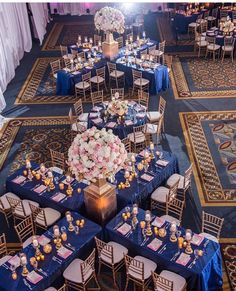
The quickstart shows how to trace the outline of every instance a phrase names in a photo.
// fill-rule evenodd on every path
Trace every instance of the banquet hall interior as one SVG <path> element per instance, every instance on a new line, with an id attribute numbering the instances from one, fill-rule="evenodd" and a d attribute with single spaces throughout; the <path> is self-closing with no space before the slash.
<path id="1" fill-rule="evenodd" d="M 64 3 L 58 2 L 0 3 L 0 259 L 0 290 L 122 290 L 195 290 L 236 290 L 236 51 L 236 3 L 152 2 L 82 2 Z"/>

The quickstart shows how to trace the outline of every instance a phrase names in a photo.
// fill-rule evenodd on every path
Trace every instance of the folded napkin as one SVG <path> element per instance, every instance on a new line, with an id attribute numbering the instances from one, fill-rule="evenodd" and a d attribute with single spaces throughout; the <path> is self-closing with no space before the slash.
<path id="1" fill-rule="evenodd" d="M 177 260 L 176 259 L 176 263 L 180 264 L 184 266 L 186 266 L 190 259 L 191 259 L 190 255 L 189 255 L 185 253 L 181 253 L 181 254 Z"/>
<path id="2" fill-rule="evenodd" d="M 80 74 L 80 71 L 75 71 L 71 73 L 74 75 Z"/>
<path id="3" fill-rule="evenodd" d="M 63 172 L 63 170 L 58 167 L 50 167 L 50 170 L 57 173 L 61 175 Z"/>
<path id="4" fill-rule="evenodd" d="M 17 184 L 20 184 L 26 180 L 26 177 L 23 176 L 19 176 L 15 178 L 11 181 Z"/>
<path id="5" fill-rule="evenodd" d="M 163 160 L 158 160 L 156 163 L 157 165 L 162 166 L 164 167 L 168 165 L 169 161 Z"/>
<path id="6" fill-rule="evenodd" d="M 123 235 L 125 235 L 131 230 L 131 226 L 129 224 L 125 223 L 122 225 L 122 226 L 117 229 L 117 231 Z"/>
<path id="7" fill-rule="evenodd" d="M 154 44 L 155 43 L 149 42 L 147 42 L 147 45 L 150 46 Z"/>
<path id="8" fill-rule="evenodd" d="M 133 122 L 130 120 L 126 120 L 125 123 L 127 126 L 133 125 Z"/>
<path id="9" fill-rule="evenodd" d="M 61 257 L 65 259 L 70 256 L 73 252 L 72 251 L 68 249 L 63 246 L 61 246 L 61 247 L 57 252 L 57 254 Z"/>
<path id="10" fill-rule="evenodd" d="M 102 119 L 101 118 L 97 118 L 92 121 L 96 124 L 98 124 L 102 122 Z"/>
<path id="11" fill-rule="evenodd" d="M 45 235 L 41 235 L 38 239 L 38 243 L 42 246 L 44 246 L 50 242 L 51 241 L 50 238 L 46 237 Z"/>
<path id="12" fill-rule="evenodd" d="M 142 179 L 146 181 L 150 182 L 154 177 L 145 173 L 145 174 L 142 175 L 141 178 Z"/>
<path id="13" fill-rule="evenodd" d="M 197 246 L 199 246 L 202 242 L 204 240 L 204 236 L 198 234 L 194 234 L 192 238 L 191 243 Z"/>
<path id="14" fill-rule="evenodd" d="M 37 273 L 33 270 L 34 271 L 32 271 L 28 274 L 26 278 L 27 278 L 27 280 L 34 284 L 36 284 L 43 279 L 43 277 Z"/>
<path id="15" fill-rule="evenodd" d="M 110 128 L 114 128 L 116 126 L 116 122 L 109 122 L 109 124 L 108 122 L 106 126 Z"/>
<path id="16" fill-rule="evenodd" d="M 156 238 L 154 238 L 151 243 L 150 243 L 146 246 L 154 251 L 157 251 L 162 244 L 162 241 Z"/>
<path id="17" fill-rule="evenodd" d="M 92 111 L 97 111 L 95 112 L 101 111 L 102 108 L 98 106 L 94 106 L 92 109 Z"/>
<path id="18" fill-rule="evenodd" d="M 50 198 L 52 199 L 52 200 L 56 202 L 59 202 L 66 197 L 66 195 L 62 193 L 58 192 Z"/>
<path id="19" fill-rule="evenodd" d="M 165 222 L 165 220 L 159 217 L 156 217 L 154 221 L 153 220 L 152 225 L 158 227 L 162 227 L 162 226 Z"/>
<path id="20" fill-rule="evenodd" d="M 90 113 L 89 116 L 91 118 L 97 118 L 98 116 L 98 114 L 96 113 Z"/>
<path id="21" fill-rule="evenodd" d="M 20 258 L 16 255 L 14 256 L 10 259 L 8 261 L 9 264 L 16 267 L 16 268 L 20 266 Z"/>
<path id="22" fill-rule="evenodd" d="M 43 185 L 40 185 L 40 186 L 34 189 L 34 192 L 38 193 L 38 194 L 42 192 L 46 189 L 47 189 L 47 186 Z"/>

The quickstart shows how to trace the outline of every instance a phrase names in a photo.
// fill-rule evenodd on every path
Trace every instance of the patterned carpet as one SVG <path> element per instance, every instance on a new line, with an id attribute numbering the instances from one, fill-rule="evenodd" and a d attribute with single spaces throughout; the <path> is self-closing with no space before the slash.
<path id="1" fill-rule="evenodd" d="M 222 255 L 224 260 L 225 265 L 225 269 L 229 280 L 229 284 L 230 284 L 232 289 L 230 290 L 236 290 L 236 244 L 232 244 L 228 243 L 229 244 L 221 244 Z M 224 290 L 226 290 L 225 287 Z"/>
<path id="2" fill-rule="evenodd" d="M 234 97 L 236 96 L 236 64 L 234 61 L 233 65 L 229 59 L 225 59 L 223 64 L 218 60 L 214 62 L 210 58 L 206 59 L 203 57 L 199 58 L 195 57 L 175 57 L 172 68 L 173 72 L 171 79 L 174 95 L 176 99 L 209 98 Z"/>

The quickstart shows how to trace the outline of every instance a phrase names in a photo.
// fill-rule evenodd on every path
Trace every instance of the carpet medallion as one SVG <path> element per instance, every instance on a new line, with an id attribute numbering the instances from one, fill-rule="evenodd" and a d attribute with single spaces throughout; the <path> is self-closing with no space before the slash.
<path id="1" fill-rule="evenodd" d="M 231 285 L 232 290 L 236 290 L 236 244 L 233 244 L 229 243 L 227 244 L 221 244 L 221 246 L 222 254 L 225 265 L 225 269 L 229 280 L 229 284 Z"/>
<path id="2" fill-rule="evenodd" d="M 181 122 L 190 159 L 193 164 L 195 171 L 194 170 L 195 179 L 202 206 L 236 206 L 236 122 L 236 111 L 211 112 L 194 112 L 180 113 Z"/>
<path id="3" fill-rule="evenodd" d="M 171 78 L 174 95 L 176 99 L 201 98 L 213 98 L 232 97 L 236 97 L 236 63 L 232 63 L 229 59 L 225 59 L 223 64 L 218 59 L 214 62 L 210 58 L 205 59 L 204 57 L 199 58 L 197 57 L 176 57 L 173 62 L 172 68 L 173 70 L 173 74 Z"/>

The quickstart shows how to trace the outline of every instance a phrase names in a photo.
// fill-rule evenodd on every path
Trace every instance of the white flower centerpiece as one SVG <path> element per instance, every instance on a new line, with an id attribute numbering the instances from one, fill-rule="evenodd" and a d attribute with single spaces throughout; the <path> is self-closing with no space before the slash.
<path id="1" fill-rule="evenodd" d="M 107 110 L 109 114 L 114 115 L 112 116 L 117 115 L 123 117 L 128 111 L 128 101 L 126 100 L 124 100 L 113 98 L 111 102 L 109 102 Z"/>

